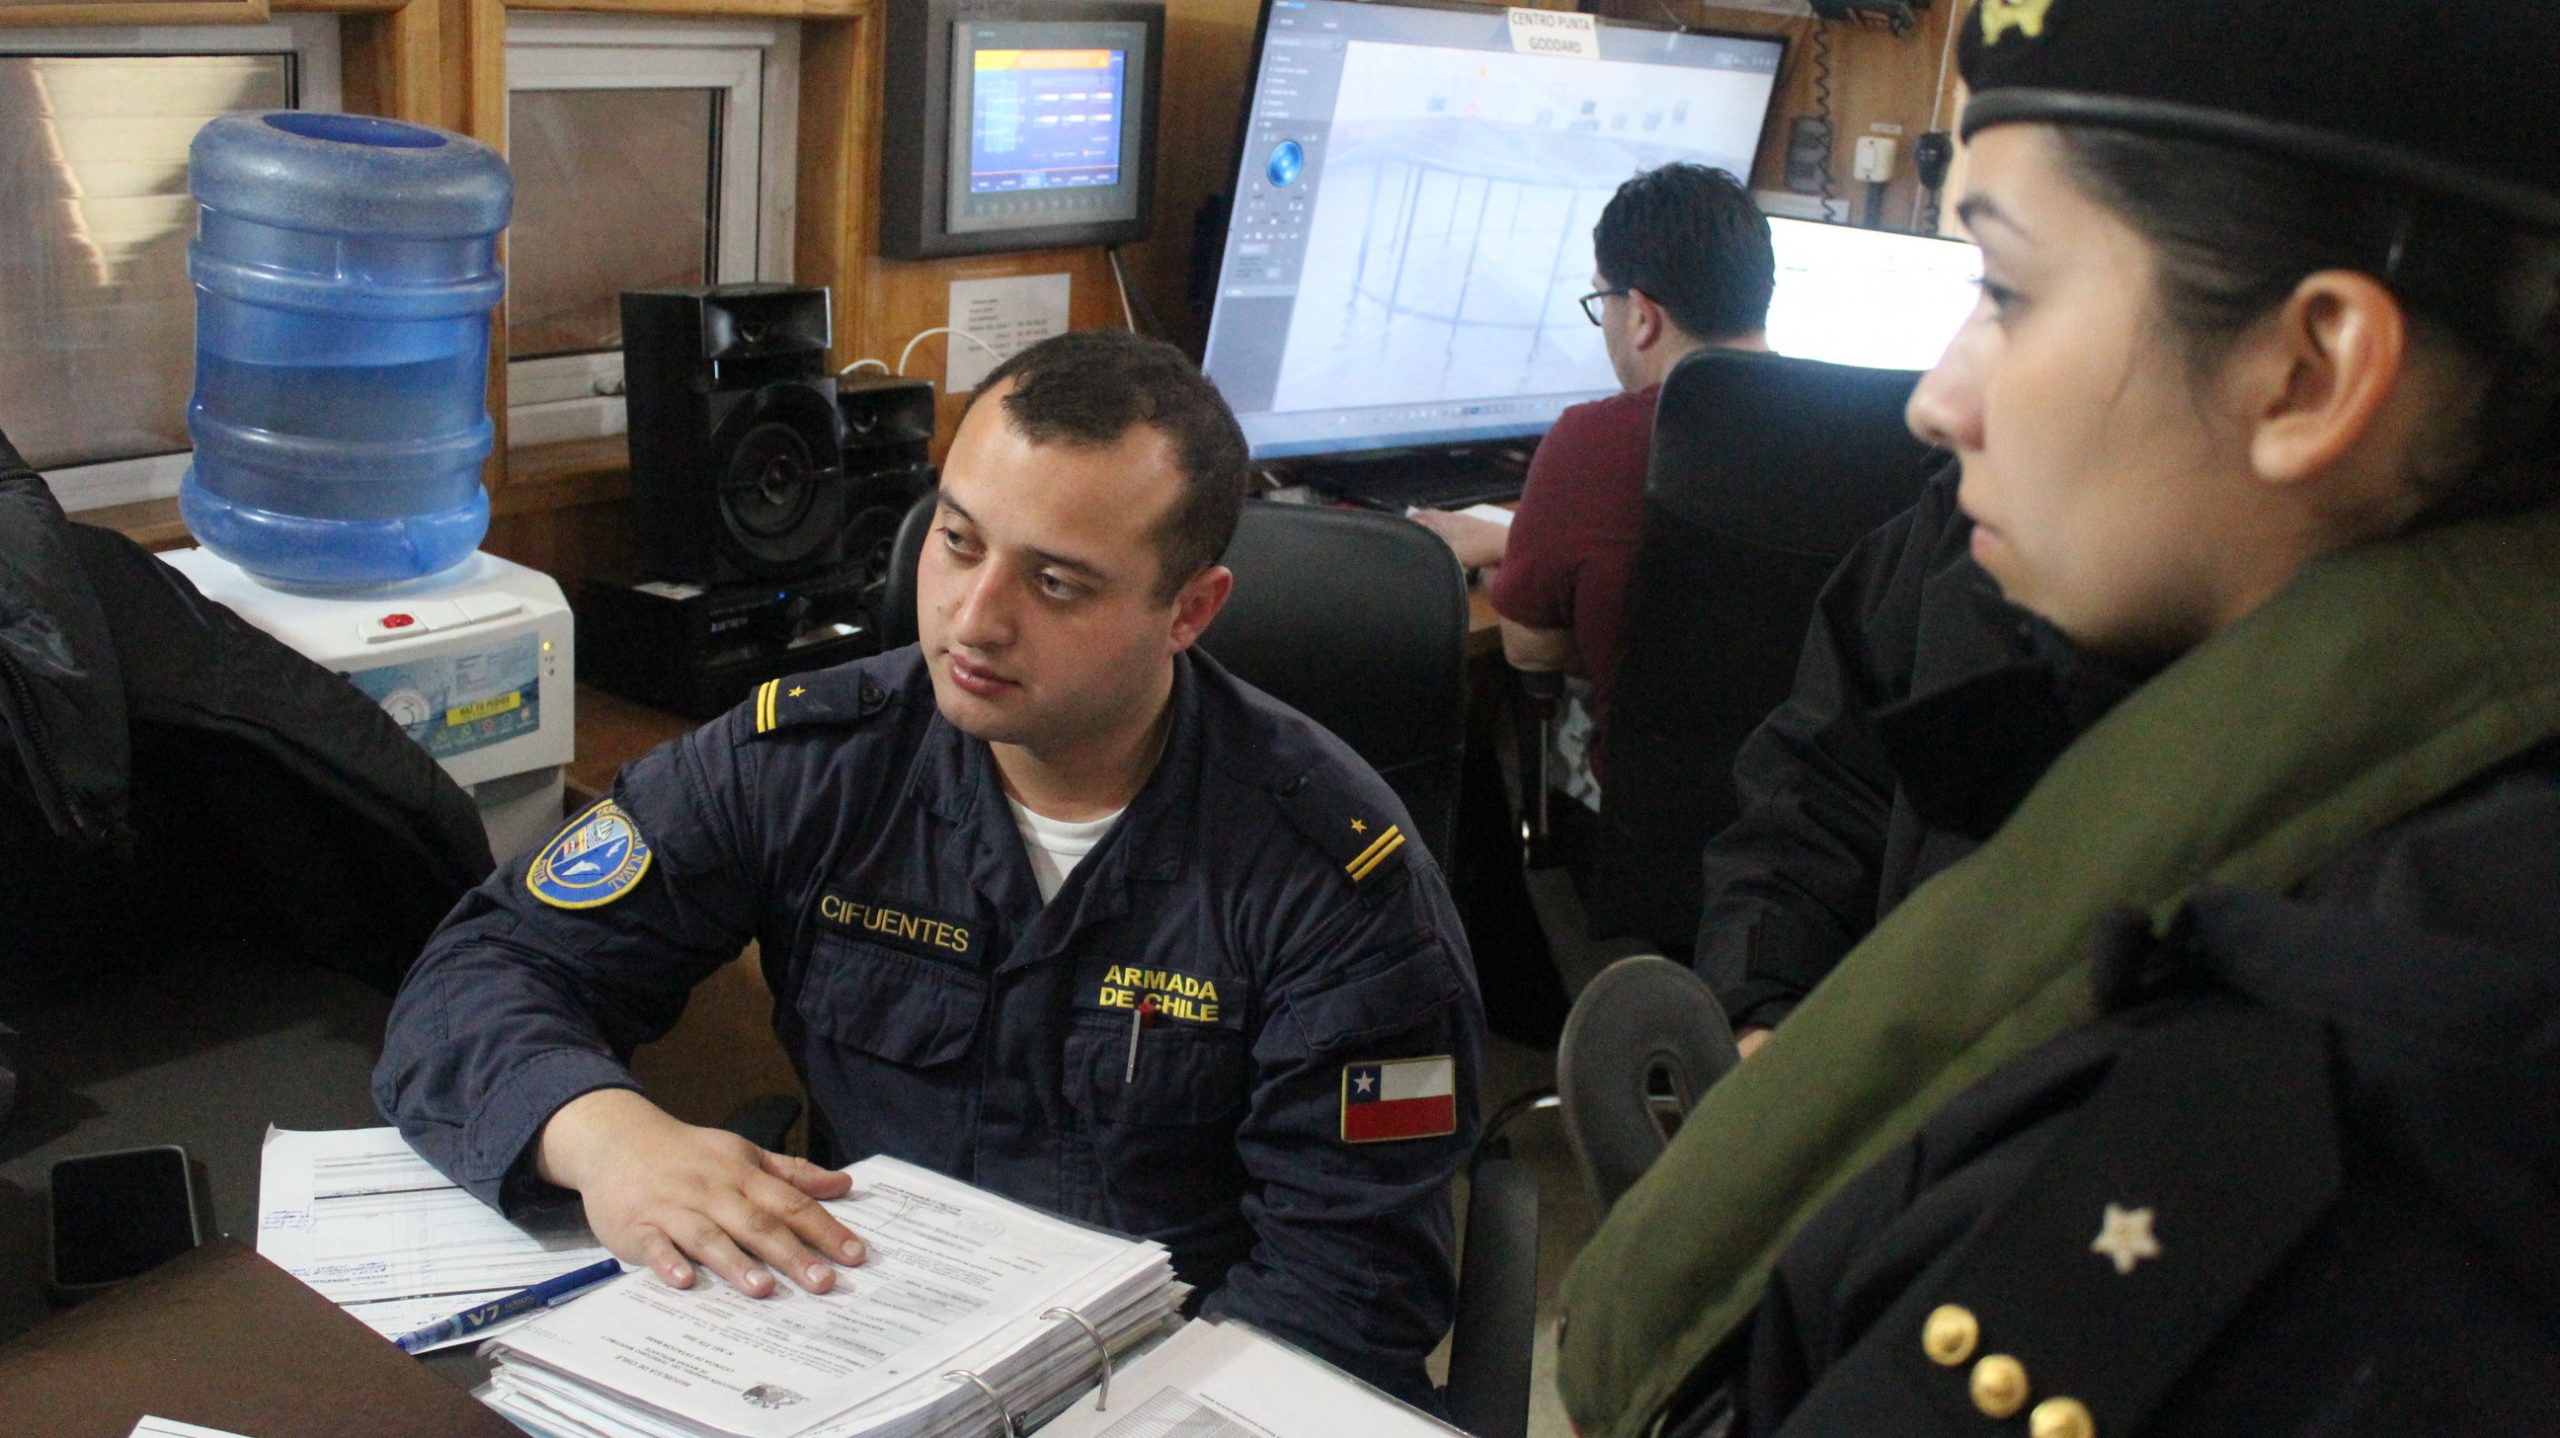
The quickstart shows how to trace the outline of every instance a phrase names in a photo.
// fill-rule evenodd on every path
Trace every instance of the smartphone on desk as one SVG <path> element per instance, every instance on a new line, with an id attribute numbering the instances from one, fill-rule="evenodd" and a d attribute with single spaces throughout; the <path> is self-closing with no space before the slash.
<path id="1" fill-rule="evenodd" d="M 47 1288 L 56 1304 L 71 1304 L 152 1269 L 203 1242 L 210 1216 L 200 1198 L 186 1150 L 172 1144 L 65 1157 L 50 1168 L 51 1239 Z"/>

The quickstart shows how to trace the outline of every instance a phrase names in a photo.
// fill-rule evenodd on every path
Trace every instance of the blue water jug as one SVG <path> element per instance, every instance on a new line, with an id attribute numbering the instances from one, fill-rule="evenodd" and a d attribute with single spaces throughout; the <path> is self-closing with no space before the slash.
<path id="1" fill-rule="evenodd" d="M 202 211 L 188 266 L 198 299 L 195 391 L 187 413 L 195 457 L 179 488 L 180 515 L 200 544 L 273 586 L 323 591 L 363 589 L 432 574 L 462 561 L 480 544 L 490 513 L 478 473 L 495 437 L 486 404 L 491 309 L 503 292 L 495 243 L 510 214 L 513 187 L 504 159 L 488 146 L 441 130 L 362 116 L 293 111 L 221 115 L 203 127 L 191 145 L 189 183 Z"/>

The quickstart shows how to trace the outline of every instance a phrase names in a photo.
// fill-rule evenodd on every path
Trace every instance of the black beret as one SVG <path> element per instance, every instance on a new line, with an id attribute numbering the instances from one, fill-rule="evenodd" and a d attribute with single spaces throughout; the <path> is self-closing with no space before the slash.
<path id="1" fill-rule="evenodd" d="M 2550 75 L 2560 56 L 2560 4 L 2550 0 L 2374 0 L 2353 5 L 2306 0 L 1982 0 L 1962 36 L 1961 70 L 1973 93 L 1963 118 L 1964 135 L 2003 123 L 2030 122 L 2136 130 L 2277 152 L 2466 202 L 2532 228 L 2560 229 L 2560 86 Z"/>

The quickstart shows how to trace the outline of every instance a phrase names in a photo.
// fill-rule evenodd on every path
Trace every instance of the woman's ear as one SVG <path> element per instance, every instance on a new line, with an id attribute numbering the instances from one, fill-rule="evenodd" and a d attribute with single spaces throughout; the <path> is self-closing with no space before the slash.
<path id="1" fill-rule="evenodd" d="M 2297 484 L 2332 474 L 2367 440 L 2382 438 L 2393 426 L 2387 412 L 2408 370 L 2408 320 L 2399 302 L 2378 280 L 2352 271 L 2328 270 L 2304 278 L 2274 315 L 2257 327 L 2236 348 L 2230 379 L 2239 386 L 2252 466 L 2262 480 L 2279 485 Z"/>

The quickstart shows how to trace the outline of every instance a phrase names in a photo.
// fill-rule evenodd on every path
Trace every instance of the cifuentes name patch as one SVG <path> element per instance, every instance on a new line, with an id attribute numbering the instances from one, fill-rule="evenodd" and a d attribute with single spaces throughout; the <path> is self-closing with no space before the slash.
<path id="1" fill-rule="evenodd" d="M 977 967 L 983 948 L 983 937 L 975 921 L 901 900 L 849 896 L 834 890 L 823 891 L 819 904 L 819 918 L 829 925 L 878 944 L 941 963 Z"/>

